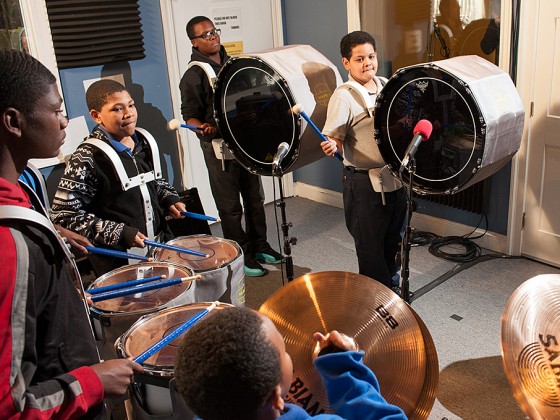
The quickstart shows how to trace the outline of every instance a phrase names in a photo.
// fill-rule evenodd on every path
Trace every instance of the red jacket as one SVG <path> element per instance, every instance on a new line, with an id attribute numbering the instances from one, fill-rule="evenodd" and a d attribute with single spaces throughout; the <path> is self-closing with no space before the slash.
<path id="1" fill-rule="evenodd" d="M 88 366 L 99 362 L 94 341 L 83 304 L 70 278 L 63 267 L 63 252 L 52 243 L 47 233 L 32 225 L 14 221 L 0 220 L 0 268 L 0 338 L 0 419 L 23 418 L 92 418 L 102 414 L 103 387 L 97 374 Z M 30 199 L 20 187 L 0 178 L 0 205 L 14 205 L 31 208 Z"/>

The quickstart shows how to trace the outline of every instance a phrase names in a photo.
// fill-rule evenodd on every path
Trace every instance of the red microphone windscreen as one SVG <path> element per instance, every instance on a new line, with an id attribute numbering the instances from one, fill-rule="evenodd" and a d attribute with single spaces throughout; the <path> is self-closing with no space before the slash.
<path id="1" fill-rule="evenodd" d="M 432 132 L 432 125 L 430 121 L 423 119 L 419 121 L 418 122 L 414 128 L 413 133 L 416 134 L 421 134 L 423 138 L 423 141 L 426 141 L 430 136 Z"/>

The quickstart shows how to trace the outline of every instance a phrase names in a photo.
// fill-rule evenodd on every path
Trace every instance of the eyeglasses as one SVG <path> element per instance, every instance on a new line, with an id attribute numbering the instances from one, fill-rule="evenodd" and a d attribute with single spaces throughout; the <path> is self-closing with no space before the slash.
<path id="1" fill-rule="evenodd" d="M 214 36 L 219 37 L 221 34 L 221 29 L 215 29 L 217 28 L 214 29 L 206 32 L 198 36 L 193 37 L 192 39 L 203 38 L 201 39 L 207 40 L 211 39 L 213 35 Z"/>

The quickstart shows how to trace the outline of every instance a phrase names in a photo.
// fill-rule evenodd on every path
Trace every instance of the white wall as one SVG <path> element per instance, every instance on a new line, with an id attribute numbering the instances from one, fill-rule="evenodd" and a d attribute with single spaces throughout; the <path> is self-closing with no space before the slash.
<path id="1" fill-rule="evenodd" d="M 199 0 L 161 0 L 163 21 L 170 72 L 170 80 L 175 118 L 181 120 L 179 82 L 181 77 L 186 70 L 191 54 L 191 44 L 186 35 L 186 23 L 194 16 L 203 15 L 212 19 L 217 16 L 238 16 L 238 20 L 230 20 L 229 22 L 239 24 L 239 29 L 231 29 L 232 24 L 226 28 L 222 27 L 222 33 L 221 40 L 223 44 L 242 41 L 243 45 L 243 52 L 247 53 L 267 49 L 274 47 L 275 31 L 277 27 L 272 15 L 271 2 L 264 0 L 240 0 L 236 1 L 218 0 L 203 1 Z M 184 129 L 179 130 L 184 151 L 185 162 L 184 175 L 185 184 L 189 187 L 197 187 L 206 213 L 215 216 L 217 212 L 210 190 L 206 168 L 198 140 L 193 133 Z M 263 181 L 267 202 L 271 200 L 272 178 L 267 176 Z"/>

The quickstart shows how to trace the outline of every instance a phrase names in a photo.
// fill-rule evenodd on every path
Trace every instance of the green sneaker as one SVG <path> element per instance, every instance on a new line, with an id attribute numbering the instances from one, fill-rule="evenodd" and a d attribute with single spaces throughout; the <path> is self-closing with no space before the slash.
<path id="1" fill-rule="evenodd" d="M 250 257 L 245 257 L 244 262 L 244 272 L 246 276 L 253 277 L 258 277 L 266 275 L 269 272 L 263 267 L 254 259 Z"/>
<path id="2" fill-rule="evenodd" d="M 272 247 L 268 246 L 268 247 L 255 254 L 255 259 L 260 262 L 271 264 L 279 264 L 286 259 L 279 253 L 275 251 Z"/>

